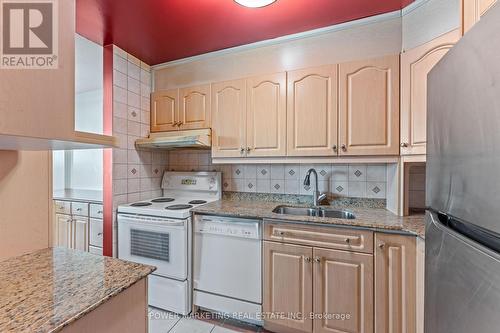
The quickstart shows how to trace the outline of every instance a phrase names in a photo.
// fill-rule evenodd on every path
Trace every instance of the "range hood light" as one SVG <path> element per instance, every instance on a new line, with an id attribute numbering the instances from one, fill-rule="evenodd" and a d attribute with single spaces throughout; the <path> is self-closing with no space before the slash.
<path id="1" fill-rule="evenodd" d="M 243 6 L 253 8 L 263 7 L 271 4 L 275 2 L 277 0 L 233 0 L 237 3 Z"/>

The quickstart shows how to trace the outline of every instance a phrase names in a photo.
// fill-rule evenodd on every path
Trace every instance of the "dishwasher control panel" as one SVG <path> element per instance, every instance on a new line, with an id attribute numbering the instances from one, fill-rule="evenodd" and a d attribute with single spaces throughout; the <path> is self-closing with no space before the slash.
<path id="1" fill-rule="evenodd" d="M 210 216 L 196 216 L 194 229 L 196 233 L 218 235 L 254 239 L 261 239 L 261 220 L 256 220 Z"/>

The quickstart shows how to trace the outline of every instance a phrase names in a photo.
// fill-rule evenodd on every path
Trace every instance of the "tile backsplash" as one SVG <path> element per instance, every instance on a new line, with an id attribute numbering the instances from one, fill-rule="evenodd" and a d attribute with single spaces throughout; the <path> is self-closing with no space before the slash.
<path id="1" fill-rule="evenodd" d="M 335 196 L 386 199 L 387 169 L 387 164 L 251 164 L 223 165 L 218 164 L 212 165 L 209 152 L 180 151 L 169 152 L 169 159 L 168 171 L 221 171 L 223 175 L 223 191 L 258 193 L 289 194 L 312 195 L 314 183 L 309 186 L 304 186 L 303 181 L 307 172 L 311 168 L 315 168 L 318 174 L 318 185 L 320 191 Z"/>

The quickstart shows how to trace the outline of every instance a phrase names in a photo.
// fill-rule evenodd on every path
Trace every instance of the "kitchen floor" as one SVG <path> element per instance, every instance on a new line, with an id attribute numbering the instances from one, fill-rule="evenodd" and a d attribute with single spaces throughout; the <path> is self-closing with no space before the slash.
<path id="1" fill-rule="evenodd" d="M 185 317 L 158 309 L 150 307 L 149 312 L 149 333 L 230 333 L 253 332 L 271 333 L 270 332 L 260 327 L 246 324 L 227 319 L 225 320 L 211 319 L 200 316 L 203 319 L 197 319 L 190 317 Z"/>

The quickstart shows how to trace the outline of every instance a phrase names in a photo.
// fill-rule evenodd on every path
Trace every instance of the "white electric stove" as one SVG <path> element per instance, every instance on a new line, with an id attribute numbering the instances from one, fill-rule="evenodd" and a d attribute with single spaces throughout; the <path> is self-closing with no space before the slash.
<path id="1" fill-rule="evenodd" d="M 222 194 L 221 179 L 221 172 L 165 172 L 162 181 L 163 196 L 158 198 L 118 206 L 118 257 L 125 260 L 156 266 L 157 270 L 149 277 L 148 285 L 149 293 L 149 305 L 166 310 L 186 315 L 191 312 L 191 232 L 192 228 L 191 215 L 191 208 L 221 199 Z"/>

